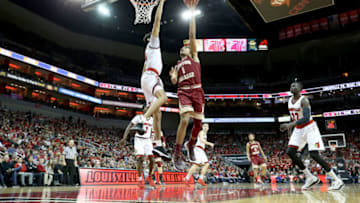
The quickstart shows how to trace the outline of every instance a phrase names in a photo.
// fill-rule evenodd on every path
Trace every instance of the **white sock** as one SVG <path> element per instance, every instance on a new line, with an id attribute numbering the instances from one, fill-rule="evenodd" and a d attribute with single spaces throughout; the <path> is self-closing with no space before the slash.
<path id="1" fill-rule="evenodd" d="M 186 177 L 186 180 L 190 180 L 190 176 L 189 173 Z"/>
<path id="2" fill-rule="evenodd" d="M 326 174 L 328 175 L 334 180 L 338 179 L 338 178 L 332 169 L 331 171 Z"/>
<path id="3" fill-rule="evenodd" d="M 142 181 L 142 177 L 140 177 L 142 176 L 138 177 L 138 181 Z"/>
<path id="4" fill-rule="evenodd" d="M 204 177 L 205 176 L 201 175 L 200 174 L 199 179 L 203 179 Z"/>
<path id="5" fill-rule="evenodd" d="M 306 169 L 302 170 L 306 177 L 310 177 L 313 176 L 309 170 L 308 168 L 304 168 Z"/>

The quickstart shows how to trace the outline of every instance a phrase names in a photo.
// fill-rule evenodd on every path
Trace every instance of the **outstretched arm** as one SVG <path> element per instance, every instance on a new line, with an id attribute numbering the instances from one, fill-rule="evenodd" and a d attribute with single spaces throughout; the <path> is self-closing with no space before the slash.
<path id="1" fill-rule="evenodd" d="M 159 37 L 160 27 L 161 20 L 163 11 L 163 8 L 165 0 L 160 0 L 160 2 L 156 12 L 155 20 L 153 25 L 152 36 L 153 37 L 155 38 Z"/>
<path id="2" fill-rule="evenodd" d="M 121 145 L 119 146 L 124 146 L 130 131 L 130 127 L 131 128 L 135 125 L 132 123 L 130 123 L 127 127 L 125 131 L 122 139 L 121 139 L 119 144 Z"/>
<path id="3" fill-rule="evenodd" d="M 190 44 L 191 54 L 194 61 L 199 62 L 200 62 L 199 58 L 198 57 L 197 47 L 196 38 L 196 16 L 194 15 L 192 15 L 190 22 L 190 29 L 189 34 Z M 195 1 L 190 7 L 191 12 L 194 13 L 195 13 L 197 4 L 198 4 L 198 1 Z"/>

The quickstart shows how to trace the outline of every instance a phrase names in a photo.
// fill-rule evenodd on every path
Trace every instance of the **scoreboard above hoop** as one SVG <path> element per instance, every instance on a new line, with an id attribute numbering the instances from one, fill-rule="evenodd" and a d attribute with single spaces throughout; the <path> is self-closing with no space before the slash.
<path id="1" fill-rule="evenodd" d="M 110 4 L 115 2 L 119 0 L 82 0 L 81 9 L 86 12 L 88 12 L 95 9 L 99 5 L 105 3 Z"/>

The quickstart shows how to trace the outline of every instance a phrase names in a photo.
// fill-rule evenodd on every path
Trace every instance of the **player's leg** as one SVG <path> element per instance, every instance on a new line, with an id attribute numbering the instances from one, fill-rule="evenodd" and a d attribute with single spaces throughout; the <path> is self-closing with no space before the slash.
<path id="1" fill-rule="evenodd" d="M 185 165 L 181 157 L 181 152 L 182 146 L 186 133 L 186 132 L 190 117 L 190 112 L 185 112 L 181 114 L 180 115 L 180 120 L 179 125 L 177 131 L 176 142 L 175 149 L 173 157 L 173 161 L 174 167 L 176 170 L 180 170 L 180 171 L 184 170 L 185 166 Z"/>
<path id="2" fill-rule="evenodd" d="M 202 167 L 201 171 L 200 176 L 197 182 L 203 186 L 207 186 L 207 185 L 204 180 L 205 175 L 209 166 L 209 163 L 205 163 Z"/>
<path id="3" fill-rule="evenodd" d="M 185 178 L 184 179 L 185 184 L 189 185 L 190 183 L 190 179 L 194 172 L 198 169 L 198 165 L 194 163 L 189 170 Z"/>
<path id="4" fill-rule="evenodd" d="M 150 185 L 154 187 L 156 186 L 152 178 L 153 171 L 154 167 L 154 158 L 151 154 L 149 157 L 148 155 L 149 165 L 149 174 L 146 179 L 146 180 Z"/>
<path id="5" fill-rule="evenodd" d="M 170 160 L 171 158 L 171 157 L 164 148 L 161 144 L 161 122 L 162 114 L 159 108 L 154 114 L 153 117 L 153 127 L 155 134 L 154 143 L 155 141 L 156 145 L 153 151 L 154 154 L 158 156 L 163 158 L 165 160 Z"/>
<path id="6" fill-rule="evenodd" d="M 135 154 L 137 158 L 137 162 L 136 166 L 138 174 L 138 185 L 141 189 L 142 188 L 144 187 L 144 183 L 142 179 L 142 177 L 143 165 L 145 152 L 143 139 L 142 139 L 135 137 L 134 142 L 134 144 Z"/>
<path id="7" fill-rule="evenodd" d="M 159 111 L 161 105 L 165 104 L 167 100 L 167 97 L 165 93 L 161 79 L 157 76 L 153 74 L 145 72 L 142 76 L 141 81 L 141 88 L 143 89 L 145 98 L 148 106 L 149 105 L 150 105 L 146 112 L 142 115 L 137 115 L 141 118 L 139 123 L 135 123 L 135 124 L 136 125 L 129 130 L 140 132 L 138 133 L 143 134 L 145 130 L 144 131 L 143 125 L 144 119 L 147 119 L 152 116 L 157 111 Z"/>
<path id="8" fill-rule="evenodd" d="M 204 118 L 204 106 L 205 100 L 204 91 L 201 89 L 197 89 L 192 92 L 191 98 L 194 111 L 192 114 L 193 120 L 193 125 L 191 137 L 190 139 L 185 146 L 187 150 L 188 154 L 188 158 L 193 161 L 195 160 L 194 151 L 194 146 L 196 142 L 198 135 L 202 128 L 202 121 Z"/>
<path id="9" fill-rule="evenodd" d="M 160 157 L 155 160 L 157 167 L 157 169 L 159 176 L 160 181 L 158 182 L 162 185 L 164 185 L 163 176 L 163 174 L 162 161 Z"/>
<path id="10" fill-rule="evenodd" d="M 267 166 L 264 162 L 260 167 L 261 167 L 261 173 L 260 180 L 263 182 L 265 182 L 265 179 L 267 170 Z"/>
<path id="11" fill-rule="evenodd" d="M 303 162 L 297 154 L 297 153 L 299 146 L 303 146 L 303 143 L 306 142 L 306 138 L 305 140 L 303 133 L 304 135 L 303 129 L 301 129 L 295 128 L 290 138 L 287 151 L 287 155 L 290 157 L 294 165 L 297 165 L 301 171 L 305 174 L 306 180 L 305 185 L 301 188 L 305 190 L 309 189 L 316 184 L 319 183 L 319 179 L 312 174 L 309 170 L 310 169 L 306 168 Z"/>
<path id="12" fill-rule="evenodd" d="M 254 164 L 252 165 L 254 177 L 253 176 L 254 181 L 253 179 L 254 183 L 257 183 L 258 172 L 259 166 Z"/>
<path id="13" fill-rule="evenodd" d="M 144 156 L 138 155 L 137 156 L 137 167 L 138 179 L 138 183 L 139 187 L 143 187 L 143 183 L 142 176 L 143 166 Z"/>
<path id="14" fill-rule="evenodd" d="M 308 146 L 310 157 L 322 166 L 325 170 L 328 176 L 330 176 L 332 180 L 332 184 L 329 190 L 340 190 L 344 185 L 343 181 L 338 177 L 336 175 L 327 162 L 320 156 L 319 151 L 324 151 L 325 149 L 324 144 L 322 140 L 320 132 L 316 124 L 315 123 L 310 126 L 307 126 L 305 130 L 307 131 L 307 138 Z"/>

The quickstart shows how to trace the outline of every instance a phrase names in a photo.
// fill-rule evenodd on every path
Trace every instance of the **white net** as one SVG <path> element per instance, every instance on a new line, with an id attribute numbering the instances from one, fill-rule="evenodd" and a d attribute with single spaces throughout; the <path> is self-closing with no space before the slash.
<path id="1" fill-rule="evenodd" d="M 152 12 L 155 6 L 156 8 L 157 4 L 158 6 L 159 0 L 130 0 L 135 9 L 135 20 L 134 24 L 139 24 L 143 23 L 144 24 L 148 24 L 151 22 Z"/>

